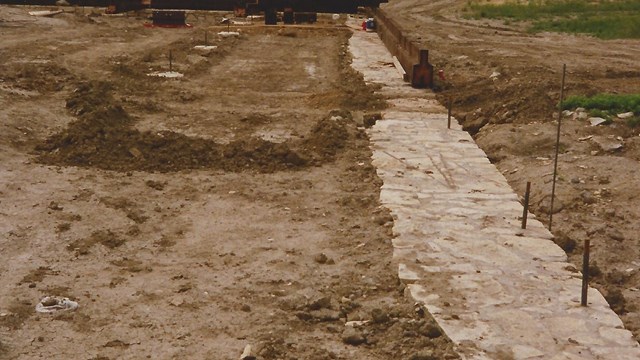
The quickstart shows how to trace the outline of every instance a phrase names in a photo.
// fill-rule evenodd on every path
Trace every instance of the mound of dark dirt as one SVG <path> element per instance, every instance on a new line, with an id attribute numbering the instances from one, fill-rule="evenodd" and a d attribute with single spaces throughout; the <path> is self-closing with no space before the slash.
<path id="1" fill-rule="evenodd" d="M 349 136 L 346 124 L 353 121 L 350 113 L 342 111 L 332 111 L 328 117 L 321 120 L 312 128 L 308 136 L 303 143 L 303 147 L 308 151 L 314 154 L 314 158 L 321 159 L 325 159 L 334 157 L 340 149 L 344 148 Z"/>
<path id="2" fill-rule="evenodd" d="M 71 81 L 74 77 L 68 69 L 62 66 L 50 62 L 16 63 L 6 62 L 0 65 L 0 71 L 3 75 L 3 79 L 5 83 L 15 87 L 21 89 L 43 93 L 61 90 L 67 82 Z"/>
<path id="3" fill-rule="evenodd" d="M 489 78 L 475 79 L 463 84 L 447 84 L 446 89 L 438 94 L 438 101 L 446 104 L 451 97 L 453 114 L 461 123 L 464 129 L 472 135 L 477 134 L 481 128 L 488 124 L 523 123 L 529 122 L 531 118 L 548 118 L 555 111 L 560 92 L 553 91 L 558 87 L 556 79 L 550 74 L 541 75 L 533 84 L 531 79 L 512 77 L 502 73 L 500 79 L 495 81 Z"/>
<path id="4" fill-rule="evenodd" d="M 317 123 L 303 142 L 290 141 L 283 143 L 276 143 L 253 137 L 242 138 L 225 145 L 206 139 L 191 137 L 169 131 L 154 132 L 137 130 L 133 127 L 134 121 L 122 106 L 113 99 L 109 84 L 91 82 L 81 84 L 67 101 L 67 108 L 78 117 L 67 129 L 50 137 L 35 148 L 39 153 L 38 160 L 44 164 L 91 167 L 119 171 L 155 171 L 166 172 L 197 168 L 216 168 L 228 171 L 240 171 L 251 170 L 263 172 L 271 172 L 304 167 L 312 163 L 316 164 L 333 160 L 340 149 L 344 147 L 350 135 L 345 123 L 353 121 L 349 112 L 333 112 L 326 118 Z"/>

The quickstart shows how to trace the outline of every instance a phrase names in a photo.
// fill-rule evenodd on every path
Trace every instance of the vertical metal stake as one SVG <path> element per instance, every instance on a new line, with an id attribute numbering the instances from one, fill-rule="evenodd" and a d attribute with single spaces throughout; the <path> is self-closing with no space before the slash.
<path id="1" fill-rule="evenodd" d="M 169 54 L 169 71 L 172 71 L 172 52 L 170 49 Z"/>
<path id="2" fill-rule="evenodd" d="M 587 306 L 587 302 L 589 281 L 589 268 L 590 246 L 590 240 L 586 239 L 584 243 L 583 261 L 582 278 L 581 306 Z"/>
<path id="3" fill-rule="evenodd" d="M 447 129 L 450 129 L 451 127 L 451 122 L 452 104 L 452 100 L 453 99 L 449 98 L 448 105 L 448 114 Z"/>
<path id="4" fill-rule="evenodd" d="M 526 189 L 524 199 L 524 204 L 522 220 L 522 224 L 521 229 L 526 229 L 528 213 L 530 194 L 531 182 L 527 182 L 526 187 Z"/>
<path id="5" fill-rule="evenodd" d="M 558 160 L 560 140 L 560 136 L 562 113 L 562 104 L 564 100 L 564 93 L 566 70 L 566 64 L 563 64 L 563 66 L 561 92 L 558 114 L 558 119 L 557 134 L 555 154 L 552 191 L 550 203 L 550 208 L 549 231 L 551 231 L 552 227 L 554 204 L 557 173 Z"/>

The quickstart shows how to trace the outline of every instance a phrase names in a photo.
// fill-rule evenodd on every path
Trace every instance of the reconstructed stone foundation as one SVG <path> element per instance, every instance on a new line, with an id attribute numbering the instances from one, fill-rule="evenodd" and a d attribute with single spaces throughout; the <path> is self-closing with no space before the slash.
<path id="1" fill-rule="evenodd" d="M 457 347 L 459 354 L 465 359 L 640 359 L 640 347 L 598 291 L 589 288 L 589 307 L 580 307 L 581 275 L 567 260 L 566 254 L 550 240 L 553 236 L 530 213 L 527 230 L 520 230 L 521 204 L 506 180 L 467 133 L 453 120 L 452 128 L 447 130 L 447 112 L 429 91 L 413 89 L 403 81 L 393 64 L 393 59 L 375 33 L 355 31 L 350 43 L 354 68 L 363 74 L 367 82 L 381 85 L 379 92 L 392 105 L 370 131 L 374 163 L 384 184 L 381 191 L 381 202 L 392 211 L 395 221 L 394 258 L 399 264 L 399 277 L 407 284 L 412 297 L 423 303 Z"/>

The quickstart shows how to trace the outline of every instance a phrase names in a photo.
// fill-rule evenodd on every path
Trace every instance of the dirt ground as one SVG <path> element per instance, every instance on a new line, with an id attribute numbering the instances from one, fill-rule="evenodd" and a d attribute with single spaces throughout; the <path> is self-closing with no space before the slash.
<path id="1" fill-rule="evenodd" d="M 566 95 L 592 95 L 598 93 L 640 93 L 640 43 L 636 40 L 600 40 L 587 36 L 545 33 L 529 35 L 522 24 L 483 20 L 464 20 L 460 10 L 467 4 L 466 0 L 439 0 L 429 2 L 414 0 L 392 0 L 383 6 L 390 15 L 401 23 L 406 32 L 430 51 L 430 58 L 436 69 L 444 69 L 445 81 L 438 82 L 440 100 L 445 104 L 450 97 L 453 102 L 453 114 L 473 136 L 521 196 L 529 180 L 532 184 L 531 209 L 543 223 L 549 224 L 550 201 L 557 123 L 557 104 L 560 98 L 562 65 L 567 64 Z M 585 120 L 571 115 L 563 117 L 555 204 L 552 228 L 557 243 L 566 250 L 572 262 L 581 268 L 584 239 L 591 239 L 592 285 L 600 290 L 636 337 L 640 340 L 640 205 L 640 128 L 629 128 L 624 120 L 616 120 L 610 125 L 592 126 Z M 611 143 L 623 146 L 616 150 L 608 150 Z"/>
<path id="2" fill-rule="evenodd" d="M 380 181 L 370 163 L 369 143 L 361 123 L 364 116 L 385 106 L 349 66 L 350 58 L 346 46 L 350 31 L 327 20 L 314 27 L 241 27 L 239 37 L 218 37 L 220 14 L 190 16 L 191 29 L 145 28 L 143 17 L 106 17 L 69 11 L 52 18 L 29 17 L 26 8 L 0 6 L 0 277 L 0 359 L 68 358 L 75 359 L 238 359 L 248 344 L 259 359 L 457 359 L 450 343 L 424 310 L 407 299 L 392 262 L 391 231 L 393 220 L 378 203 Z M 45 296 L 67 297 L 79 304 L 78 310 L 48 314 L 36 313 L 35 306 Z M 185 75 L 175 79 L 148 77 L 147 73 L 169 70 L 169 56 L 172 70 Z M 194 45 L 203 45 L 205 30 L 212 50 L 194 50 Z"/>

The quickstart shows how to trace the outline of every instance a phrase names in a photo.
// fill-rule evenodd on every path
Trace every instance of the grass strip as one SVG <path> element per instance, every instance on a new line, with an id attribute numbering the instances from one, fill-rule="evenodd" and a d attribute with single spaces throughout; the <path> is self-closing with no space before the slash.
<path id="1" fill-rule="evenodd" d="M 531 0 L 526 2 L 520 1 L 508 2 L 500 5 L 492 4 L 482 4 L 470 1 L 467 7 L 467 17 L 476 18 L 504 19 L 508 21 L 530 21 L 531 25 L 528 29 L 533 32 L 550 31 L 557 32 L 589 34 L 604 39 L 632 38 L 640 38 L 640 0 L 601 1 L 553 0 Z"/>

